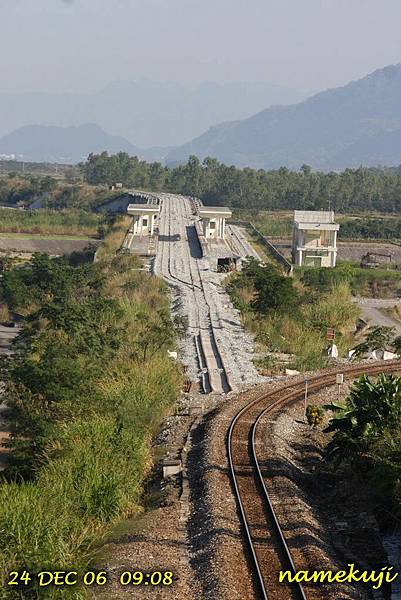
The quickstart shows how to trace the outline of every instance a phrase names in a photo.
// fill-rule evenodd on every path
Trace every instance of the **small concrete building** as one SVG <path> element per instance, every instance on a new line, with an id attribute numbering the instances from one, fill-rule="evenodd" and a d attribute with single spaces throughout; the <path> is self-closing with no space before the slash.
<path id="1" fill-rule="evenodd" d="M 337 255 L 337 233 L 340 226 L 334 222 L 334 211 L 299 211 L 295 210 L 294 215 L 293 237 L 292 252 L 293 263 L 298 266 L 335 267 Z"/>
<path id="2" fill-rule="evenodd" d="M 198 211 L 202 221 L 203 234 L 207 240 L 211 238 L 218 239 L 225 239 L 225 220 L 231 218 L 232 214 L 229 208 L 223 207 L 201 206 Z"/>
<path id="3" fill-rule="evenodd" d="M 160 211 L 160 206 L 156 204 L 129 204 L 127 210 L 128 214 L 133 216 L 133 235 L 153 235 L 154 231 L 155 221 Z"/>

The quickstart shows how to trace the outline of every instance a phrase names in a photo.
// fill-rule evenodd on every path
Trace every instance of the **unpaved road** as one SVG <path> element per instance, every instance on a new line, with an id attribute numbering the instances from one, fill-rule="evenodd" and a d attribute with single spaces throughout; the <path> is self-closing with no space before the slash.
<path id="1" fill-rule="evenodd" d="M 360 298 L 354 298 L 353 301 L 359 306 L 366 321 L 372 326 L 382 326 L 393 327 L 398 335 L 401 335 L 401 321 L 398 320 L 384 313 L 381 309 L 390 308 L 397 306 L 401 307 L 401 299 L 382 299 Z"/>

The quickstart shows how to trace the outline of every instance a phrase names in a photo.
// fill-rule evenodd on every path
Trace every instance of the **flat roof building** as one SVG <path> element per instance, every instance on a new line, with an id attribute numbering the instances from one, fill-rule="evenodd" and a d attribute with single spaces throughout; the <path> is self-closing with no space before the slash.
<path id="1" fill-rule="evenodd" d="M 297 209 L 294 213 L 294 218 L 292 252 L 293 263 L 298 266 L 334 267 L 336 265 L 337 251 L 337 233 L 340 226 L 334 222 L 334 211 L 298 211 Z"/>
<path id="2" fill-rule="evenodd" d="M 154 235 L 154 228 L 156 219 L 160 211 L 160 205 L 154 204 L 129 204 L 127 210 L 128 214 L 133 216 L 133 235 Z"/>
<path id="3" fill-rule="evenodd" d="M 225 220 L 232 217 L 232 211 L 226 207 L 201 206 L 198 211 L 202 221 L 202 226 L 203 234 L 206 239 L 214 238 L 215 239 L 225 239 Z"/>

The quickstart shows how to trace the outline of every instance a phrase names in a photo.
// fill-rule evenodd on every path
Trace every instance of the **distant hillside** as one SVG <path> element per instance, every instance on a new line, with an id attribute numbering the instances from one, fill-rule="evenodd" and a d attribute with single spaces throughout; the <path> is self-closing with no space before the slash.
<path id="1" fill-rule="evenodd" d="M 200 158 L 211 156 L 228 164 L 270 169 L 285 166 L 296 169 L 306 163 L 317 169 L 336 169 L 363 164 L 368 166 L 401 164 L 401 64 L 380 69 L 360 80 L 341 87 L 320 93 L 301 103 L 286 107 L 272 107 L 244 120 L 225 123 L 212 128 L 199 137 L 168 154 L 168 162 L 184 161 L 193 153 Z"/>
<path id="2" fill-rule="evenodd" d="M 257 83 L 238 82 L 221 84 L 213 83 L 204 83 L 193 89 L 171 82 L 157 82 L 143 80 L 135 82 L 130 81 L 114 82 L 95 94 L 72 94 L 26 93 L 12 94 L 0 93 L 0 137 L 16 129 L 34 123 L 65 127 L 87 123 L 96 123 L 105 130 L 122 136 L 141 147 L 164 146 L 175 146 L 183 143 L 202 133 L 207 128 L 222 121 L 247 117 L 272 104 L 288 104 L 305 99 L 305 95 L 295 90 L 263 82 Z"/>
<path id="3" fill-rule="evenodd" d="M 89 153 L 98 153 L 104 151 L 111 153 L 123 151 L 133 155 L 139 154 L 140 150 L 134 146 L 123 137 L 109 135 L 98 126 L 93 124 L 87 124 L 76 127 L 61 127 L 34 125 L 23 127 L 0 139 L 0 155 L 14 155 L 18 158 L 28 161 L 45 162 L 76 163 L 86 159 Z"/>

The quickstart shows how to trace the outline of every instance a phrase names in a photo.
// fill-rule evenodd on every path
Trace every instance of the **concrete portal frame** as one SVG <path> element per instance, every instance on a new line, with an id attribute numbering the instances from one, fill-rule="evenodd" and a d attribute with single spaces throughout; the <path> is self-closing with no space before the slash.
<path id="1" fill-rule="evenodd" d="M 202 220 L 202 225 L 203 233 L 206 239 L 220 239 L 224 240 L 225 236 L 225 221 L 233 216 L 230 209 L 226 207 L 222 207 L 202 206 L 199 210 L 199 215 Z"/>
<path id="2" fill-rule="evenodd" d="M 127 210 L 128 214 L 133 216 L 133 235 L 148 235 L 153 236 L 155 223 L 157 217 L 160 212 L 160 206 L 153 204 L 130 204 Z"/>
<path id="3" fill-rule="evenodd" d="M 335 267 L 337 255 L 337 235 L 340 225 L 334 222 L 334 211 L 296 211 L 294 213 L 294 219 L 292 253 L 293 263 L 298 266 Z"/>

